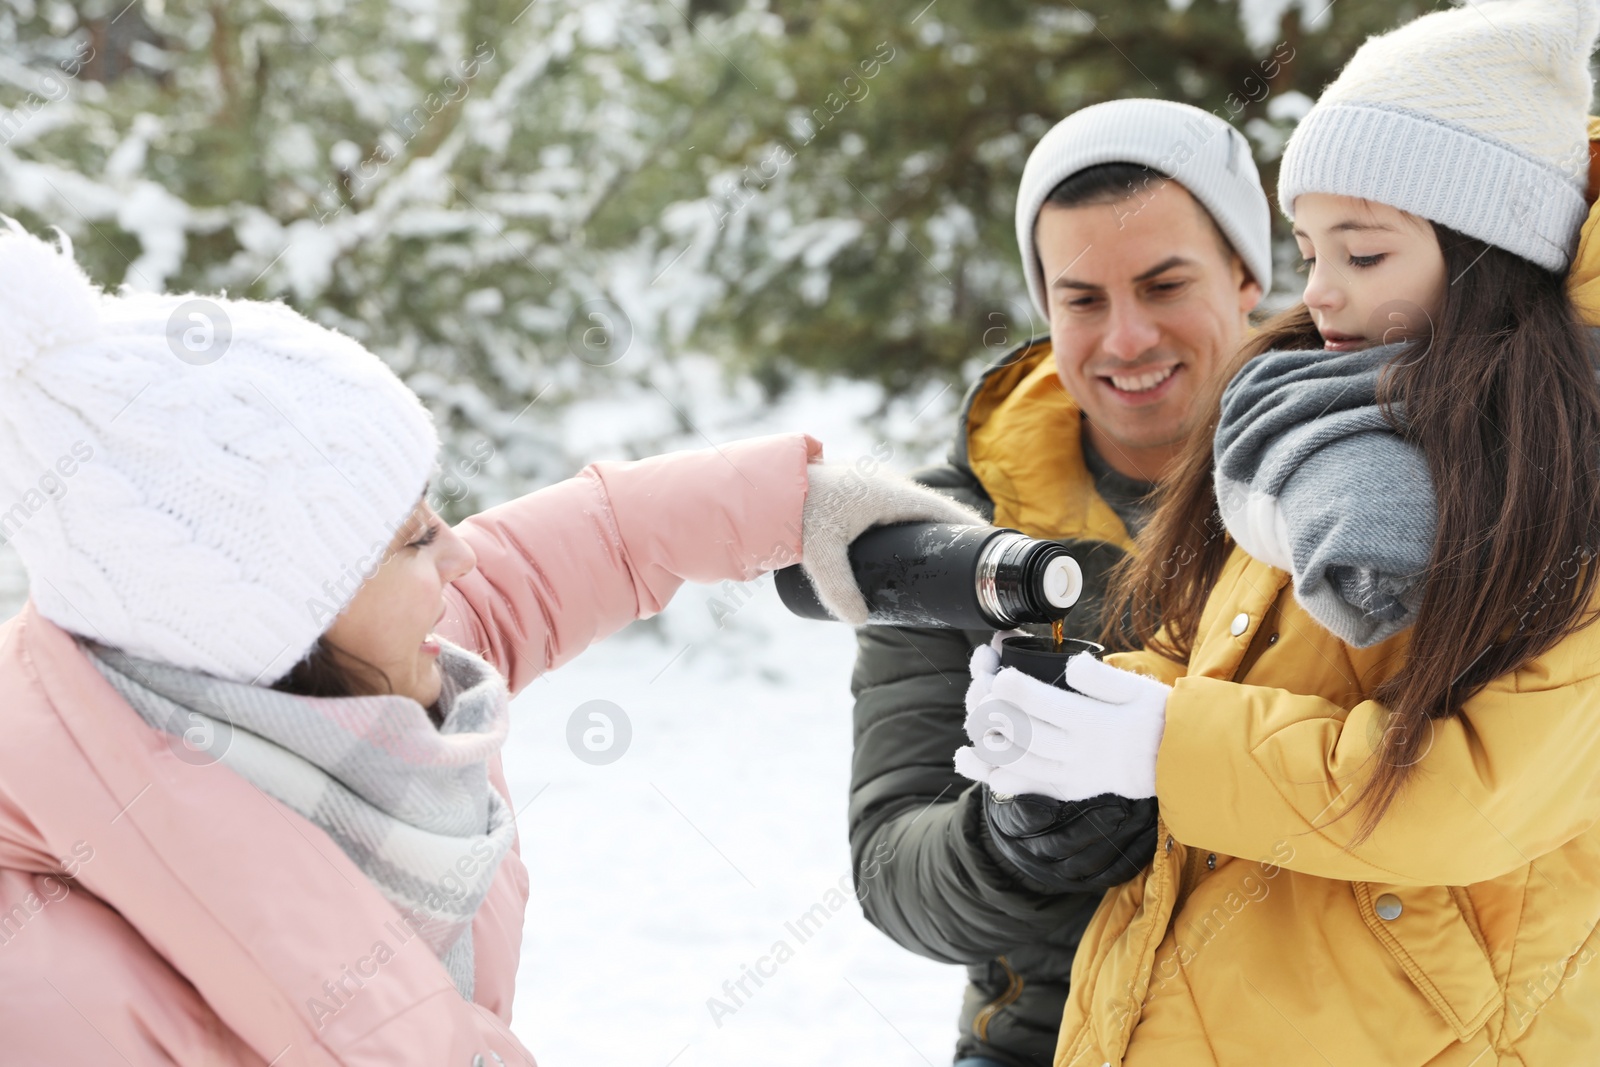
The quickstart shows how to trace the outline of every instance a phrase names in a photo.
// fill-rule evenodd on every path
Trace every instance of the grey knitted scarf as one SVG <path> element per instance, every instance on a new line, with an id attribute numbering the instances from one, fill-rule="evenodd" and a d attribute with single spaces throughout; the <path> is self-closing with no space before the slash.
<path id="1" fill-rule="evenodd" d="M 1320 350 L 1270 352 L 1250 361 L 1227 387 L 1214 443 L 1216 489 L 1222 518 L 1235 542 L 1252 556 L 1291 573 L 1297 599 L 1316 620 L 1351 646 L 1372 646 L 1413 623 L 1421 599 L 1420 580 L 1430 556 L 1436 521 L 1435 498 L 1427 463 L 1420 449 L 1399 436 L 1376 402 L 1380 371 L 1406 347 L 1396 344 L 1343 353 Z"/>
<path id="2" fill-rule="evenodd" d="M 510 807 L 488 780 L 487 765 L 508 734 L 508 695 L 504 679 L 481 657 L 441 640 L 442 725 L 436 728 L 421 704 L 403 695 L 310 699 L 139 659 L 88 641 L 82 644 L 95 666 L 148 724 L 173 736 L 173 752 L 189 763 L 221 762 L 328 833 L 441 959 L 461 995 L 470 1001 L 475 984 L 471 923 L 514 836 Z"/>

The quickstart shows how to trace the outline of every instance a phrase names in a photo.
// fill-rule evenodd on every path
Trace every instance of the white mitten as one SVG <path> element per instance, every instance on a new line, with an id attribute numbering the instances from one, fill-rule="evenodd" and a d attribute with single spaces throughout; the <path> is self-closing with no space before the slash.
<path id="1" fill-rule="evenodd" d="M 965 698 L 967 731 L 975 746 L 988 747 L 999 760 L 1001 753 L 1013 749 L 1012 742 L 999 732 L 991 733 L 987 723 L 977 709 L 988 696 L 999 668 L 998 648 L 1006 636 L 1028 636 L 1024 630 L 998 632 L 988 645 L 975 647 L 968 667 L 972 678 Z M 988 782 L 993 793 L 1002 796 L 1044 792 L 1043 785 L 1014 774 L 1005 766 L 995 766 L 978 758 L 974 748 L 964 747 L 955 753 L 955 766 L 958 772 L 974 780 Z M 1003 708 L 990 708 L 995 714 L 1004 715 Z"/>
<path id="2" fill-rule="evenodd" d="M 1171 689 L 1160 682 L 1107 665 L 1084 653 L 1069 659 L 1065 679 L 1075 692 L 1048 685 L 1012 668 L 997 670 L 999 656 L 987 647 L 975 651 L 972 662 L 974 681 L 969 689 L 966 731 L 973 744 L 955 753 L 955 769 L 966 777 L 988 783 L 994 792 L 1041 794 L 1072 802 L 1109 793 L 1132 799 L 1154 796 L 1156 760 L 1164 725 L 1166 701 Z"/>
<path id="3" fill-rule="evenodd" d="M 874 526 L 915 521 L 987 526 L 986 521 L 976 512 L 943 495 L 901 477 L 882 475 L 864 475 L 853 468 L 840 465 L 811 464 L 808 468 L 809 485 L 802 516 L 802 564 L 824 606 L 837 618 L 858 626 L 866 623 L 870 610 L 858 587 L 848 560 L 848 547 L 858 536 Z"/>

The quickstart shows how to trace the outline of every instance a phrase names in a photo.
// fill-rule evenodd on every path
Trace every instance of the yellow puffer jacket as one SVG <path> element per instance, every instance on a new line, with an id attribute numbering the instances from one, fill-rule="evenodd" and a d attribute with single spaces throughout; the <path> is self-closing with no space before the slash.
<path id="1" fill-rule="evenodd" d="M 1091 922 L 1075 959 L 1056 1067 L 1314 1065 L 1318 1067 L 1600 1065 L 1600 626 L 1591 625 L 1468 701 L 1460 716 L 1436 723 L 1419 766 L 1370 839 L 1351 846 L 1356 816 L 1329 823 L 1373 753 L 1386 713 L 1371 695 L 1400 666 L 1408 634 L 1359 650 L 1334 638 L 1299 607 L 1286 574 L 1235 550 L 1209 600 L 1189 664 L 1179 665 L 1145 650 L 1111 660 L 1173 683 L 1156 775 L 1163 822 L 1155 859 L 1143 876 L 1108 894 Z M 1586 223 L 1571 285 L 1588 321 L 1600 323 L 1600 209 Z"/>

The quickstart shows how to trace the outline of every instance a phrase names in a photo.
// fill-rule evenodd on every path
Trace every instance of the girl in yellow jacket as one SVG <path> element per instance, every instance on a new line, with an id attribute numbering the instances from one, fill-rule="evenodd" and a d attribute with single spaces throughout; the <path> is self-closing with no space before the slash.
<path id="1" fill-rule="evenodd" d="M 1600 0 L 1500 0 L 1431 14 L 1365 44 L 1300 125 L 1284 154 L 1279 194 L 1307 267 L 1304 303 L 1265 325 L 1243 356 L 1209 433 L 1176 466 L 1121 589 L 1143 651 L 1069 661 L 1063 690 L 999 669 L 989 648 L 974 655 L 968 734 L 956 766 L 1000 794 L 1158 796 L 1162 820 L 1156 853 L 1142 875 L 1106 896 L 1077 953 L 1055 1065 L 1296 1065 L 1600 1065 L 1600 627 L 1591 625 L 1600 595 L 1600 397 L 1596 345 L 1571 300 L 1600 270 L 1588 213 L 1590 50 L 1600 24 Z"/>

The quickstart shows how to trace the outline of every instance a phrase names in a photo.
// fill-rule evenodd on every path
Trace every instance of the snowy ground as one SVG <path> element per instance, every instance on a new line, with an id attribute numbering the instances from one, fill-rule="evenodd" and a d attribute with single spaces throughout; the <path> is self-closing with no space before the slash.
<path id="1" fill-rule="evenodd" d="M 636 625 L 529 687 L 516 699 L 505 761 L 532 883 L 514 1019 L 515 1030 L 546 1067 L 686 1067 L 855 1064 L 936 1067 L 950 1062 L 963 972 L 910 955 L 868 925 L 851 897 L 845 821 L 851 744 L 848 681 L 855 643 L 846 627 L 795 619 L 780 607 L 769 578 L 732 590 L 689 585 L 658 619 Z M 867 428 L 878 397 L 870 388 L 840 384 L 805 389 L 776 409 L 761 408 L 744 392 L 718 390 L 705 367 L 690 367 L 695 426 L 676 444 L 691 447 L 751 434 L 803 429 L 823 439 L 831 459 L 848 462 L 893 441 L 896 467 L 911 468 L 941 450 L 956 397 L 931 389 Z M 673 414 L 661 398 L 640 395 L 565 411 L 563 436 L 579 455 L 617 456 L 642 430 L 657 434 Z M 568 721 L 583 704 L 607 700 L 624 712 L 633 735 L 621 757 L 606 765 L 586 764 L 568 747 Z M 14 555 L 0 547 L 0 619 L 12 613 L 25 593 Z M 735 612 L 719 628 L 708 605 L 714 597 Z M 723 986 L 743 979 L 750 994 L 731 999 Z M 744 972 L 759 965 L 770 974 L 758 987 Z M 726 1008 L 714 1017 L 707 1001 L 715 996 Z"/>
<path id="2" fill-rule="evenodd" d="M 849 672 L 854 642 L 846 628 L 793 619 L 778 605 L 769 580 L 756 584 L 738 619 L 746 632 L 665 645 L 651 636 L 614 638 L 519 695 L 507 760 L 523 843 L 534 878 L 514 1022 L 545 1067 L 572 1065 L 923 1064 L 949 1063 L 961 972 L 909 955 L 866 924 L 851 896 L 845 822 L 850 746 Z M 626 755 L 609 766 L 587 766 L 568 750 L 565 724 L 574 710 L 591 700 L 609 700 L 625 711 L 634 732 Z M 794 956 L 762 965 L 774 974 L 739 1004 L 724 993 L 723 982 L 737 981 L 781 940 Z M 704 617 L 711 590 L 690 586 L 669 611 Z M 798 921 L 820 902 L 827 910 L 801 928 Z M 712 1019 L 711 996 L 735 1009 Z"/>

